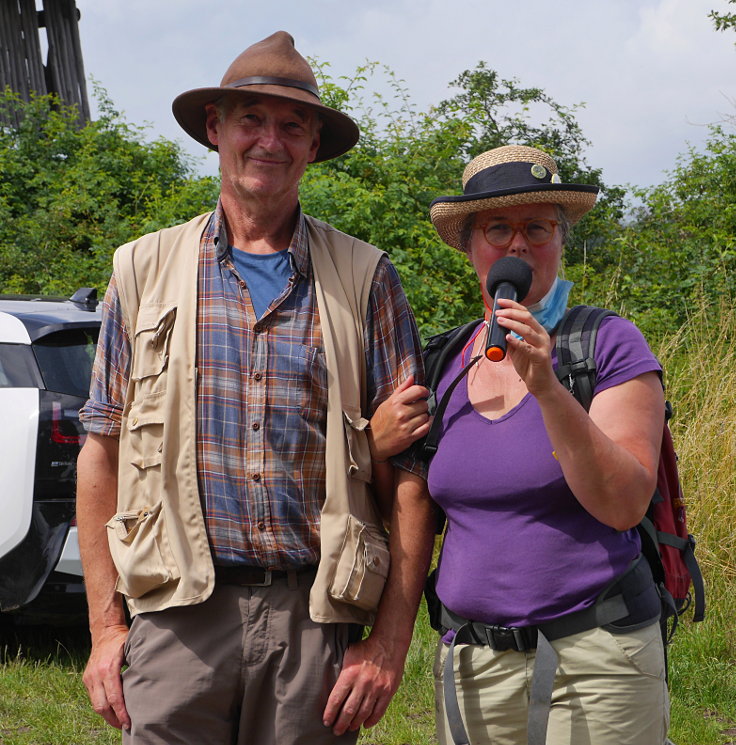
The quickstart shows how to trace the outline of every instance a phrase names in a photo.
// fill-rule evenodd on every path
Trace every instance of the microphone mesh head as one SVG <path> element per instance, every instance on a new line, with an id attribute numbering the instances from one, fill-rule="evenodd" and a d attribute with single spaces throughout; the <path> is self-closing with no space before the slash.
<path id="1" fill-rule="evenodd" d="M 532 271 L 528 264 L 518 257 L 508 256 L 500 259 L 493 264 L 487 276 L 486 285 L 490 296 L 494 297 L 498 284 L 505 282 L 516 287 L 517 301 L 521 303 L 528 293 L 532 282 Z"/>

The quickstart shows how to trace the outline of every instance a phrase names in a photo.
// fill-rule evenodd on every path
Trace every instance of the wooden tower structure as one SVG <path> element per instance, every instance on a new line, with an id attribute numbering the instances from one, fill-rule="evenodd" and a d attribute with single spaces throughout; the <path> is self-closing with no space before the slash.
<path id="1" fill-rule="evenodd" d="M 0 0 L 0 90 L 8 86 L 27 101 L 33 91 L 38 94 L 55 93 L 64 104 L 77 105 L 81 124 L 89 120 L 90 114 L 78 26 L 80 15 L 74 0 L 42 0 L 42 10 L 37 9 L 35 0 Z M 45 64 L 42 55 L 42 30 L 45 30 L 47 57 Z"/>

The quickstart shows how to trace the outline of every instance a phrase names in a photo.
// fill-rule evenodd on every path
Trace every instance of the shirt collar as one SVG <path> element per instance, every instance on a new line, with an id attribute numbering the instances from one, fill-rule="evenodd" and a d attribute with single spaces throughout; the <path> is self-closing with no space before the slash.
<path id="1" fill-rule="evenodd" d="M 292 266 L 304 277 L 308 276 L 310 267 L 307 229 L 305 216 L 299 204 L 297 220 L 288 250 L 291 256 Z M 221 261 L 230 257 L 230 249 L 226 226 L 221 201 L 219 200 L 213 216 L 214 223 L 213 236 L 217 259 Z"/>

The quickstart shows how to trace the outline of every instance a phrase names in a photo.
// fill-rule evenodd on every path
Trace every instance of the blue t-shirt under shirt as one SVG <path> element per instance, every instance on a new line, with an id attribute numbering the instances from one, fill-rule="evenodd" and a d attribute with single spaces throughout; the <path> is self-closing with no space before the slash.
<path id="1" fill-rule="evenodd" d="M 268 254 L 256 254 L 247 252 L 231 246 L 232 259 L 237 272 L 245 282 L 255 311 L 256 317 L 260 319 L 273 301 L 283 293 L 293 272 L 288 249 Z"/>

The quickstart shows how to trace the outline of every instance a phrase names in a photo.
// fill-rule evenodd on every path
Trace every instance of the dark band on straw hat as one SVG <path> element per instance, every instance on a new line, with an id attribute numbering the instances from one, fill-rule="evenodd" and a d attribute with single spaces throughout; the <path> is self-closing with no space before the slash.
<path id="1" fill-rule="evenodd" d="M 480 192 L 517 188 L 525 182 L 538 186 L 542 183 L 553 183 L 553 174 L 548 169 L 541 165 L 518 162 L 510 162 L 489 167 L 482 170 L 471 177 L 465 185 L 465 191 L 476 194 Z M 554 183 L 560 183 L 559 177 L 554 173 L 557 177 Z"/>

